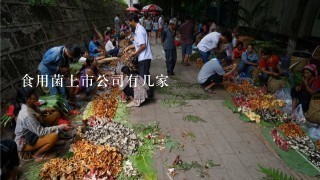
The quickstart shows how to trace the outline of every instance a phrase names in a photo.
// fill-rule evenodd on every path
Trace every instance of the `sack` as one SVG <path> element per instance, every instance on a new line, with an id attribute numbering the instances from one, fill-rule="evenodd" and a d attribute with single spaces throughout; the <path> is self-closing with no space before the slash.
<path id="1" fill-rule="evenodd" d="M 288 88 L 284 88 L 280 90 L 279 90 L 275 93 L 275 97 L 278 99 L 283 100 L 286 104 L 285 106 L 281 108 L 282 111 L 288 114 L 291 114 L 292 112 L 292 96 L 291 98 L 290 90 Z"/>
<path id="2" fill-rule="evenodd" d="M 277 78 L 270 77 L 268 80 L 267 87 L 268 91 L 272 93 L 273 93 L 279 90 L 284 87 L 285 87 L 286 83 L 285 79 L 283 78 L 275 79 Z"/>
<path id="3" fill-rule="evenodd" d="M 27 132 L 24 136 L 24 137 L 29 145 L 33 146 L 37 141 L 39 138 L 40 137 L 36 136 L 38 135 L 28 130 L 27 131 Z"/>
<path id="4" fill-rule="evenodd" d="M 316 99 L 311 99 L 309 106 L 309 108 L 306 114 L 306 119 L 310 122 L 318 124 L 320 124 L 320 100 Z"/>
<path id="5" fill-rule="evenodd" d="M 306 121 L 306 119 L 303 112 L 302 105 L 300 104 L 295 110 L 292 115 L 292 122 L 294 122 L 298 124 L 304 124 Z"/>

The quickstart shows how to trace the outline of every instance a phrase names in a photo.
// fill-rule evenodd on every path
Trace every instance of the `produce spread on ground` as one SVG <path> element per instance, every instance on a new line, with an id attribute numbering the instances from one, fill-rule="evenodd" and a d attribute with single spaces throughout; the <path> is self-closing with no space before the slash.
<path id="1" fill-rule="evenodd" d="M 264 88 L 257 87 L 252 84 L 249 79 L 238 79 L 234 80 L 230 79 L 225 84 L 226 90 L 232 95 L 232 100 L 226 101 L 223 103 L 235 112 L 240 114 L 240 119 L 246 122 L 255 122 L 260 124 L 262 129 L 262 133 L 265 137 L 272 145 L 287 164 L 289 166 L 300 172 L 310 175 L 319 175 L 320 171 L 320 141 L 313 141 L 308 137 L 308 133 L 305 132 L 305 127 L 300 118 L 296 121 L 291 118 L 293 117 L 285 112 L 286 101 L 278 99 L 278 97 L 274 94 L 268 94 Z M 302 164 L 306 168 L 301 168 Z M 300 159 L 296 157 L 300 155 Z"/>

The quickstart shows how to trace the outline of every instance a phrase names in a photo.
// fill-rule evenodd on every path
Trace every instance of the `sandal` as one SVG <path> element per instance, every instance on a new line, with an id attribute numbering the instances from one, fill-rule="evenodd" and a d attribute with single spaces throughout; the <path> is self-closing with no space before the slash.
<path id="1" fill-rule="evenodd" d="M 51 153 L 45 153 L 42 155 L 38 157 L 34 156 L 34 158 L 35 162 L 39 162 L 38 163 L 42 162 L 47 161 L 56 157 L 57 155 L 57 154 L 53 152 Z"/>
<path id="2" fill-rule="evenodd" d="M 216 92 L 212 91 L 214 90 L 208 89 L 209 90 L 205 89 L 203 90 L 206 92 L 212 94 L 216 94 Z"/>

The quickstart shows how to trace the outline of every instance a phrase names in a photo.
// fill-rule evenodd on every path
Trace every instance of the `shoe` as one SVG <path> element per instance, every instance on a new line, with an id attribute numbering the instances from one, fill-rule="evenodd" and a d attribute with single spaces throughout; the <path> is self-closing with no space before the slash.
<path id="1" fill-rule="evenodd" d="M 131 102 L 127 104 L 126 107 L 134 107 L 135 106 L 133 102 Z"/>

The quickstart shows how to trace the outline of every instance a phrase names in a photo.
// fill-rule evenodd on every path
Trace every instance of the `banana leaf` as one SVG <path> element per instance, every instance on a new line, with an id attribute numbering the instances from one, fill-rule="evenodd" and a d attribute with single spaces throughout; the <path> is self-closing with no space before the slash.
<path id="1" fill-rule="evenodd" d="M 133 164 L 139 171 L 140 172 L 144 175 L 144 179 L 147 180 L 156 180 L 157 178 L 157 172 L 155 168 L 153 166 L 154 163 L 152 157 L 148 155 L 134 155 L 136 156 L 131 156 L 130 159 L 133 163 Z"/>
<path id="2" fill-rule="evenodd" d="M 67 101 L 60 96 L 59 95 L 55 95 L 51 96 L 52 95 L 45 95 L 47 96 L 43 96 L 39 97 L 39 99 L 47 101 L 46 102 L 46 104 L 40 106 L 40 108 L 58 108 L 60 111 L 61 112 L 65 114 L 65 115 L 69 112 L 67 106 Z"/>

